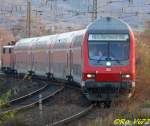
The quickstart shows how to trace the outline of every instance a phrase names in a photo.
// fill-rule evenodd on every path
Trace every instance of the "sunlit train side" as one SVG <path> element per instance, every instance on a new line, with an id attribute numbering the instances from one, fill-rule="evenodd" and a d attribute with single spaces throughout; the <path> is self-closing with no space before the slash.
<path id="1" fill-rule="evenodd" d="M 31 50 L 32 56 L 32 67 L 31 72 L 34 72 L 36 75 L 41 76 L 45 76 L 47 72 L 48 74 L 49 70 L 49 54 L 48 50 L 49 50 L 47 43 L 48 39 L 49 41 L 50 36 L 43 36 L 45 37 L 41 37 L 34 39 L 36 40 L 32 42 L 32 46 Z"/>
<path id="2" fill-rule="evenodd" d="M 70 81 L 74 82 L 79 85 L 80 85 L 88 99 L 94 101 L 111 101 L 114 97 L 118 95 L 124 94 L 129 97 L 133 94 L 135 86 L 135 48 L 134 37 L 133 33 L 128 25 L 124 22 L 118 19 L 110 17 L 103 17 L 90 24 L 86 29 L 78 31 L 46 36 L 40 37 L 21 39 L 14 47 L 14 57 L 15 65 L 10 69 L 13 69 L 19 73 L 24 73 L 31 72 L 39 76 L 43 76 L 47 77 L 51 79 L 56 79 L 66 81 Z"/>
<path id="3" fill-rule="evenodd" d="M 15 64 L 13 69 L 16 71 L 18 72 L 16 73 L 23 73 L 21 74 L 26 73 L 32 71 L 34 63 L 33 61 L 32 46 L 33 42 L 34 42 L 38 39 L 36 38 L 25 38 L 20 40 L 15 44 L 14 49 L 14 56 Z"/>
<path id="4" fill-rule="evenodd" d="M 73 33 L 71 32 L 67 33 L 58 34 L 55 39 L 54 41 L 53 39 L 52 45 L 52 49 L 49 51 L 51 51 L 50 55 L 52 59 L 51 65 L 52 67 L 51 66 L 51 71 L 50 75 L 51 74 L 53 78 L 64 80 L 68 79 L 70 73 L 69 70 L 70 66 L 69 62 L 70 58 L 69 56 L 69 52 L 71 41 L 71 40 Z"/>

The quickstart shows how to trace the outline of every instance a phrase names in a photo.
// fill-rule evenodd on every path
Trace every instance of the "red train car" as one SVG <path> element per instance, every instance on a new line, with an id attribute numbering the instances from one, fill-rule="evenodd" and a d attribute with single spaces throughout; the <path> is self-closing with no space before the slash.
<path id="1" fill-rule="evenodd" d="M 134 36 L 132 31 L 128 24 L 118 19 L 111 17 L 102 17 L 89 25 L 83 30 L 41 37 L 22 39 L 15 45 L 14 49 L 14 53 L 16 58 L 15 64 L 13 69 L 19 72 L 26 73 L 27 71 L 31 71 L 35 74 L 41 76 L 47 76 L 51 78 L 56 79 L 68 81 L 72 81 L 76 83 L 81 86 L 89 100 L 96 101 L 111 101 L 114 97 L 119 96 L 123 94 L 129 97 L 133 94 L 135 86 L 135 47 Z M 21 56 L 19 59 L 19 54 Z M 20 58 L 23 57 L 23 60 Z"/>
<path id="2" fill-rule="evenodd" d="M 11 68 L 13 68 L 15 63 L 14 60 L 14 55 L 13 51 L 14 53 L 13 49 L 14 51 L 14 46 L 10 45 L 7 46 L 3 46 L 2 51 L 2 60 L 1 58 L 2 70 L 4 71 L 8 71 L 6 72 L 11 71 Z"/>

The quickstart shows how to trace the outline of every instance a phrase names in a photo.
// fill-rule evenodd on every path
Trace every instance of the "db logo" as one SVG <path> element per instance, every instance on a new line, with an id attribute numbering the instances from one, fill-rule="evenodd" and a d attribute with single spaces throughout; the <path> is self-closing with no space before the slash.
<path id="1" fill-rule="evenodd" d="M 111 71 L 111 68 L 106 68 L 106 71 L 109 71 L 107 72 Z"/>

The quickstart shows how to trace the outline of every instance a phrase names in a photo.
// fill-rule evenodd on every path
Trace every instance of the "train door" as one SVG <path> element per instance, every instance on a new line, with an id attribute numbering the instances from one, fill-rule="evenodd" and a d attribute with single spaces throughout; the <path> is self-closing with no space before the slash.
<path id="1" fill-rule="evenodd" d="M 73 40 L 71 50 L 71 75 L 73 78 L 73 80 L 79 84 L 80 84 L 81 80 L 81 75 L 82 77 L 81 73 L 81 71 L 82 65 L 81 67 L 82 62 L 80 61 L 82 61 L 81 56 L 81 47 L 82 35 L 76 35 Z"/>
<path id="2" fill-rule="evenodd" d="M 29 49 L 28 52 L 28 56 L 26 58 L 26 62 L 28 66 L 28 71 L 32 71 L 33 67 L 32 58 L 32 53 Z"/>
<path id="3" fill-rule="evenodd" d="M 35 55 L 34 57 L 35 53 L 34 51 L 35 49 L 33 47 L 33 42 L 37 41 L 37 39 L 33 39 L 32 41 L 31 39 L 31 43 L 28 49 L 28 55 L 27 59 L 28 71 L 33 72 L 35 71 L 35 59 L 34 61 Z M 35 45 L 34 44 L 34 46 L 35 46 Z"/>
<path id="4" fill-rule="evenodd" d="M 53 78 L 54 74 L 53 69 L 54 65 L 54 61 L 52 60 L 54 60 L 53 55 L 53 48 L 52 50 L 51 48 L 49 57 L 50 61 L 50 73 L 52 76 Z"/>
<path id="5" fill-rule="evenodd" d="M 14 48 L 10 48 L 11 50 L 11 68 L 14 69 L 15 61 L 14 62 L 15 58 L 14 53 Z"/>
<path id="6" fill-rule="evenodd" d="M 73 53 L 71 47 L 69 51 L 70 55 L 70 62 L 69 60 L 70 66 L 70 76 L 73 80 Z"/>
<path id="7" fill-rule="evenodd" d="M 27 63 L 26 63 L 28 67 L 28 71 L 26 72 L 30 71 L 33 71 L 34 69 L 34 54 L 32 50 L 33 50 L 31 46 L 28 50 L 28 56 L 26 58 Z"/>
<path id="8" fill-rule="evenodd" d="M 53 71 L 53 65 L 54 67 L 53 62 L 53 50 L 54 46 L 53 48 L 54 44 L 55 37 L 50 39 L 50 43 L 48 44 L 49 46 L 49 70 L 50 78 L 52 79 L 54 75 L 52 74 L 54 74 Z"/>
<path id="9" fill-rule="evenodd" d="M 33 71 L 34 63 L 34 55 L 31 53 L 33 52 L 30 53 L 31 59 L 31 69 L 30 67 L 31 71 Z"/>
<path id="10" fill-rule="evenodd" d="M 67 54 L 67 58 L 66 71 L 66 75 L 70 74 L 69 73 L 69 50 L 67 50 L 66 56 Z"/>
<path id="11" fill-rule="evenodd" d="M 70 77 L 71 73 L 70 75 L 70 49 L 71 48 L 67 49 L 66 55 L 67 59 L 65 60 L 67 60 L 66 69 L 66 77 Z"/>
<path id="12" fill-rule="evenodd" d="M 48 73 L 51 74 L 51 56 L 50 49 L 48 49 Z"/>

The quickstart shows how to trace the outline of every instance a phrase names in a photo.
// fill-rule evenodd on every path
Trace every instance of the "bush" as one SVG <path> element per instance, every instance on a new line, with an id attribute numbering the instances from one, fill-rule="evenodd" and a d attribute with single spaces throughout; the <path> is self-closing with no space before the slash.
<path id="1" fill-rule="evenodd" d="M 136 41 L 136 58 L 137 68 L 137 72 L 138 76 L 150 77 L 150 42 L 149 44 L 150 36 L 150 32 L 149 30 L 145 30 L 145 32 L 141 33 L 135 35 Z"/>

